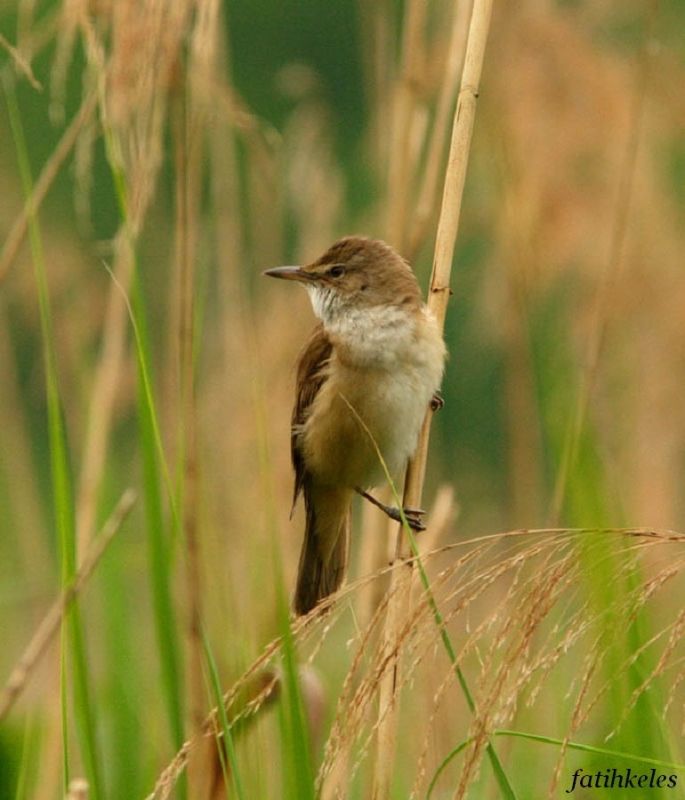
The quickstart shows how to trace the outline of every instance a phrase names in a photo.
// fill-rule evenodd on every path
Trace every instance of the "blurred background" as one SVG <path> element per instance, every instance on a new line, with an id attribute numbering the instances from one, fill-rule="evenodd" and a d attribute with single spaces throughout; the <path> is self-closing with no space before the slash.
<path id="1" fill-rule="evenodd" d="M 54 642 L 0 729 L 0 797 L 60 797 L 63 731 L 59 708 L 79 716 L 88 705 L 79 689 L 60 689 L 60 665 L 89 688 L 103 791 L 92 796 L 143 797 L 194 723 L 185 721 L 212 706 L 202 686 L 186 691 L 184 680 L 202 672 L 184 643 L 186 616 L 206 624 L 224 686 L 241 673 L 279 631 L 277 608 L 292 586 L 301 540 L 301 510 L 289 521 L 292 482 L 288 439 L 294 363 L 314 320 L 305 293 L 261 279 L 263 268 L 313 260 L 340 235 L 358 233 L 386 239 L 410 260 L 425 291 L 428 284 L 448 146 L 470 10 L 468 1 L 309 0 L 147 0 L 6 0 L 0 4 L 3 99 L 0 115 L 0 537 L 1 672 L 5 680 L 54 597 L 87 553 L 125 488 L 134 487 L 139 499 L 82 594 L 70 666 Z M 685 529 L 685 336 L 685 93 L 685 6 L 678 0 L 524 0 L 494 4 L 453 271 L 445 334 L 450 355 L 443 391 L 446 406 L 434 419 L 424 507 L 443 497 L 432 547 L 517 528 L 632 526 Z M 356 509 L 351 571 L 356 578 L 386 564 L 393 539 L 375 511 Z M 347 621 L 322 651 L 320 668 L 326 719 L 333 715 L 357 622 Z M 82 738 L 75 738 L 71 774 L 93 774 Z M 277 796 L 267 770 L 251 797 Z M 38 213 L 23 213 L 30 192 L 41 195 Z M 547 791 L 554 753 L 542 780 L 529 791 Z M 244 754 L 248 764 L 260 764 L 256 743 Z M 460 740 L 435 727 L 436 742 Z M 681 605 L 660 597 L 667 616 Z M 400 776 L 395 796 L 410 796 Z M 350 796 L 369 797 L 361 782 Z"/>

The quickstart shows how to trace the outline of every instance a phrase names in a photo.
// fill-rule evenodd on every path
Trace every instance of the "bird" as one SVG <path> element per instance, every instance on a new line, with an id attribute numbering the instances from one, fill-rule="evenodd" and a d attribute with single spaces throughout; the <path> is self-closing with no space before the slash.
<path id="1" fill-rule="evenodd" d="M 368 491 L 385 480 L 384 462 L 391 475 L 403 469 L 414 452 L 428 407 L 438 408 L 443 403 L 439 393 L 447 351 L 437 321 L 425 302 L 411 266 L 389 245 L 381 240 L 350 235 L 335 242 L 317 260 L 303 266 L 285 266 L 266 269 L 264 275 L 301 284 L 307 291 L 317 323 L 299 357 L 296 372 L 295 400 L 291 420 L 291 454 L 295 477 L 291 516 L 301 493 L 304 497 L 305 525 L 293 603 L 295 615 L 304 615 L 339 588 L 344 580 L 349 555 L 351 503 L 358 493 L 396 520 L 401 520 L 399 509 L 383 504 Z M 418 531 L 424 528 L 421 509 L 404 509 L 409 524 Z"/>

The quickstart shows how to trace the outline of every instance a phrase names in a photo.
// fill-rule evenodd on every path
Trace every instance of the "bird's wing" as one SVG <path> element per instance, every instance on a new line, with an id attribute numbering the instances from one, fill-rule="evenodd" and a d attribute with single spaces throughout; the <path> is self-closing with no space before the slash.
<path id="1" fill-rule="evenodd" d="M 298 360 L 296 382 L 296 394 L 291 423 L 291 454 L 295 477 L 293 500 L 293 508 L 305 481 L 306 471 L 300 443 L 300 434 L 314 400 L 326 377 L 326 369 L 332 350 L 332 345 L 321 324 L 317 326 L 313 331 Z"/>

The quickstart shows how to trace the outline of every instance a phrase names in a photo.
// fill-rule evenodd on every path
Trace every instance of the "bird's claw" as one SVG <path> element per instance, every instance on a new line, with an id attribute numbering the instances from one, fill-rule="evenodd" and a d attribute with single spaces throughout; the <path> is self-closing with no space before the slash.
<path id="1" fill-rule="evenodd" d="M 416 532 L 420 532 L 426 530 L 426 526 L 423 520 L 423 516 L 427 513 L 423 509 L 403 508 L 405 518 L 410 528 Z"/>
<path id="2" fill-rule="evenodd" d="M 360 487 L 356 487 L 355 491 L 385 513 L 391 520 L 401 523 L 405 520 L 411 529 L 418 532 L 425 530 L 426 528 L 422 518 L 426 514 L 425 510 L 416 508 L 408 507 L 403 508 L 401 512 L 399 508 L 387 505 L 382 502 Z"/>
<path id="3" fill-rule="evenodd" d="M 408 507 L 404 507 L 401 513 L 399 508 L 389 508 L 389 516 L 396 521 L 401 523 L 405 520 L 411 529 L 417 532 L 425 531 L 426 527 L 422 518 L 426 514 L 426 510 Z"/>

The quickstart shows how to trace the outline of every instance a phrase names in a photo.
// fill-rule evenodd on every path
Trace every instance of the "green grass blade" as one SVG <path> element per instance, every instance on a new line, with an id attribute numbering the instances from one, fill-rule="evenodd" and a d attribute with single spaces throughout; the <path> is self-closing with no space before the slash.
<path id="1" fill-rule="evenodd" d="M 279 707 L 281 724 L 284 782 L 283 796 L 297 800 L 315 800 L 316 794 L 309 727 L 300 686 L 297 652 L 290 622 L 289 607 L 280 570 L 280 563 L 274 558 L 275 577 L 276 581 L 279 625 L 281 630 L 281 654 L 283 674 L 283 691 Z"/>
<path id="2" fill-rule="evenodd" d="M 402 524 L 410 544 L 422 585 L 425 593 L 444 648 L 453 667 L 455 675 L 471 712 L 475 714 L 476 708 L 474 699 L 465 676 L 461 668 L 457 663 L 456 652 L 448 632 L 442 615 L 432 590 L 428 576 L 423 566 L 415 537 L 405 516 L 401 501 L 395 487 L 390 479 L 391 489 L 402 519 Z M 516 800 L 516 794 L 496 751 L 489 739 L 485 748 L 502 795 L 507 800 Z M 384 464 L 387 477 L 390 478 L 387 468 Z"/>
<path id="3" fill-rule="evenodd" d="M 404 531 L 408 539 L 421 582 L 443 645 L 471 712 L 476 712 L 475 702 L 464 674 L 457 662 L 456 653 L 438 605 L 432 590 L 428 576 L 423 566 L 415 537 L 409 525 L 405 515 L 402 502 L 384 458 L 368 427 L 344 395 L 342 398 L 368 436 L 375 450 L 394 500 L 400 514 Z M 486 745 L 486 751 L 502 795 L 505 800 L 518 800 L 515 791 L 492 744 L 489 740 Z"/>
<path id="4" fill-rule="evenodd" d="M 288 622 L 284 635 L 282 652 L 284 673 L 284 702 L 289 739 L 286 743 L 294 770 L 296 798 L 303 800 L 315 800 L 314 774 L 312 763 L 310 738 L 299 681 L 298 663 L 292 633 Z"/>
<path id="5" fill-rule="evenodd" d="M 426 800 L 430 800 L 430 798 L 439 778 L 443 772 L 456 756 L 466 749 L 473 741 L 473 738 L 469 738 L 458 745 L 449 752 L 441 762 L 434 773 L 426 793 Z"/>
<path id="6" fill-rule="evenodd" d="M 120 289 L 127 307 L 133 331 L 138 371 L 137 402 L 139 433 L 143 472 L 144 505 L 146 513 L 149 562 L 149 578 L 152 591 L 155 625 L 166 708 L 174 744 L 178 749 L 184 741 L 182 657 L 172 593 L 173 540 L 168 534 L 164 518 L 164 502 L 161 489 L 162 475 L 166 486 L 174 532 L 178 534 L 180 527 L 173 489 L 164 451 L 154 395 L 147 318 L 137 270 L 133 271 L 133 303 L 129 301 L 125 291 L 109 268 L 105 265 L 112 279 Z M 113 181 L 122 222 L 122 235 L 130 236 L 126 177 L 122 168 L 117 141 L 111 129 L 105 125 L 104 132 L 106 154 Z"/>
<path id="7" fill-rule="evenodd" d="M 76 568 L 76 538 L 71 471 L 59 390 L 50 302 L 41 233 L 36 214 L 29 210 L 29 238 L 38 293 L 45 371 L 50 459 L 54 515 L 59 539 L 63 587 L 68 585 L 74 577 Z M 73 676 L 74 708 L 80 747 L 94 800 L 104 796 L 97 749 L 94 717 L 91 703 L 85 642 L 78 604 L 75 600 L 65 618 Z M 4 89 L 25 197 L 31 196 L 33 186 L 30 164 L 18 103 L 11 79 L 5 78 Z M 66 687 L 64 683 L 61 694 L 65 775 L 65 783 L 68 778 L 68 714 L 66 708 Z M 66 667 L 63 648 L 63 676 Z"/>
<path id="8" fill-rule="evenodd" d="M 173 580 L 172 569 L 172 541 L 168 534 L 164 520 L 163 501 L 160 485 L 160 472 L 157 439 L 156 417 L 148 367 L 148 346 L 141 301 L 136 306 L 134 331 L 139 374 L 137 401 L 144 488 L 149 559 L 149 576 L 152 589 L 155 623 L 166 706 L 175 746 L 180 747 L 184 739 L 181 663 L 181 653 L 171 589 Z"/>
<path id="9" fill-rule="evenodd" d="M 640 750 L 652 756 L 662 752 L 677 752 L 662 713 L 665 694 L 661 677 L 653 674 L 647 692 L 642 683 L 653 672 L 654 656 L 649 650 L 640 653 L 643 644 L 655 634 L 649 605 L 634 605 L 634 598 L 644 584 L 639 561 L 631 556 L 618 539 L 599 537 L 581 538 L 578 543 L 583 592 L 591 604 L 590 616 L 602 646 L 601 674 L 607 688 L 601 700 L 602 736 L 614 732 L 614 745 L 628 752 Z M 532 352 L 538 405 L 541 412 L 541 429 L 550 464 L 557 464 L 556 488 L 552 505 L 551 521 L 556 524 L 558 513 L 564 526 L 597 528 L 622 526 L 625 521 L 621 502 L 612 478 L 613 466 L 606 458 L 606 442 L 595 415 L 585 413 L 578 418 L 577 397 L 588 389 L 581 384 L 589 378 L 584 374 L 574 377 L 578 365 L 564 335 L 562 310 L 556 298 L 539 309 L 531 321 Z M 629 712 L 636 692 L 640 693 Z"/>
<path id="10" fill-rule="evenodd" d="M 157 704 L 149 703 L 147 709 L 142 703 L 144 675 L 149 669 L 149 659 L 142 663 L 139 657 L 141 649 L 140 626 L 130 624 L 137 612 L 136 597 L 131 595 L 130 555 L 139 549 L 134 539 L 113 548 L 100 567 L 101 595 L 103 599 L 103 656 L 105 664 L 103 682 L 109 726 L 107 761 L 111 779 L 108 789 L 111 797 L 142 797 L 150 777 L 146 772 L 145 755 L 150 736 L 141 722 L 153 713 L 158 716 Z"/>
<path id="11" fill-rule="evenodd" d="M 27 715 L 24 732 L 22 739 L 22 748 L 16 787 L 13 800 L 28 800 L 31 796 L 31 775 L 35 773 L 39 760 L 37 752 L 40 744 L 40 729 L 32 715 Z"/>
<path id="12" fill-rule="evenodd" d="M 203 647 L 214 701 L 216 705 L 223 735 L 223 747 L 217 742 L 225 780 L 229 774 L 236 796 L 239 800 L 247 800 L 247 796 L 241 776 L 235 749 L 231 727 L 229 723 L 216 664 L 206 633 L 203 631 Z M 224 750 L 228 761 L 228 765 L 224 756 Z M 225 784 L 228 786 L 228 779 Z"/>
<path id="13" fill-rule="evenodd" d="M 685 771 L 685 764 L 679 764 L 636 754 L 589 745 L 521 731 L 499 729 L 492 732 L 492 736 L 521 738 L 536 742 L 562 747 L 572 750 L 589 753 L 606 758 L 606 757 L 624 759 L 632 763 L 636 762 L 669 770 Z M 426 793 L 426 800 L 429 800 L 440 776 L 454 758 L 466 749 L 474 738 L 470 738 L 453 748 L 440 763 L 434 773 Z"/>
<path id="14" fill-rule="evenodd" d="M 61 627 L 60 634 L 60 718 L 62 738 L 62 769 L 63 789 L 66 796 L 70 779 L 69 730 L 69 714 L 68 709 L 69 705 L 68 680 L 68 670 L 67 657 L 68 647 L 67 626 L 63 620 Z"/>
<path id="15" fill-rule="evenodd" d="M 566 742 L 560 739 L 521 731 L 498 729 L 493 732 L 493 736 L 503 736 L 521 738 L 560 747 L 564 746 L 572 750 L 591 753 L 604 757 L 619 758 L 633 762 L 637 762 L 666 769 L 685 771 L 685 764 L 670 762 L 638 754 L 589 745 L 571 741 Z"/>

